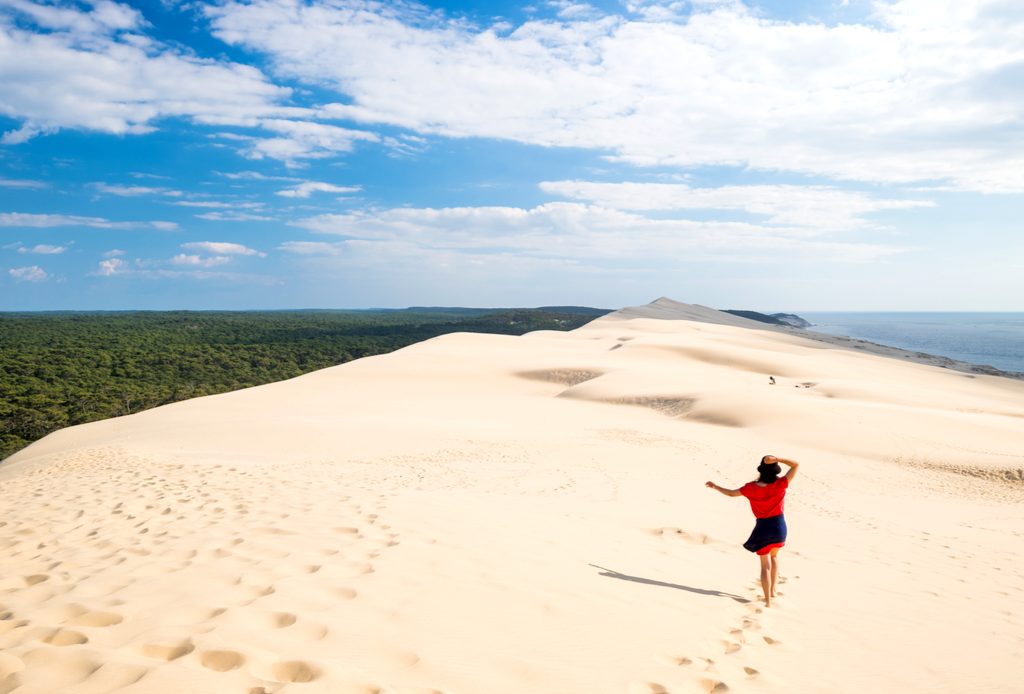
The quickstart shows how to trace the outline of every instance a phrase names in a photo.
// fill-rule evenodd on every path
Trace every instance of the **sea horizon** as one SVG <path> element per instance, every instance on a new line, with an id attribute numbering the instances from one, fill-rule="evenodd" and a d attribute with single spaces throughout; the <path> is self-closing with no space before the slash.
<path id="1" fill-rule="evenodd" d="M 866 340 L 889 346 L 946 357 L 972 364 L 991 367 L 1010 372 L 1024 372 L 1024 312 L 978 311 L 861 311 L 825 312 L 810 311 L 796 313 L 813 324 L 807 330 Z"/>

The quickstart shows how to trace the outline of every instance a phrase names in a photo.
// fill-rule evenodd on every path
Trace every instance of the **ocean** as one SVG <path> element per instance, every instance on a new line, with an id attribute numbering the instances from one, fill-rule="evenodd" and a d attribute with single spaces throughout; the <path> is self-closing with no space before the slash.
<path id="1" fill-rule="evenodd" d="M 800 316 L 814 324 L 809 330 L 861 339 L 889 346 L 946 357 L 974 364 L 991 366 L 1005 371 L 1024 372 L 1024 313 L 1014 312 L 999 313 L 994 312 L 798 312 Z"/>

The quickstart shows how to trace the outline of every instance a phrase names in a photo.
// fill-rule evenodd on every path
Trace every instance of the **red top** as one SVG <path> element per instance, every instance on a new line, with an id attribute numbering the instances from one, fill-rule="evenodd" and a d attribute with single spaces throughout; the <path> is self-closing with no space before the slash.
<path id="1" fill-rule="evenodd" d="M 762 487 L 754 482 L 750 482 L 740 488 L 740 493 L 749 500 L 755 518 L 766 518 L 783 514 L 784 499 L 789 480 L 785 477 L 780 477 L 774 482 Z"/>

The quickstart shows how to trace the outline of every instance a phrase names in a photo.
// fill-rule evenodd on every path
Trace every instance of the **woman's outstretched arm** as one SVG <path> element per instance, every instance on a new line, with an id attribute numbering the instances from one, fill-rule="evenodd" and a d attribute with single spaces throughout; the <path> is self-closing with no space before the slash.
<path id="1" fill-rule="evenodd" d="M 727 489 L 720 486 L 711 481 L 707 481 L 705 485 L 707 487 L 715 490 L 727 496 L 733 497 L 742 495 L 740 489 Z"/>

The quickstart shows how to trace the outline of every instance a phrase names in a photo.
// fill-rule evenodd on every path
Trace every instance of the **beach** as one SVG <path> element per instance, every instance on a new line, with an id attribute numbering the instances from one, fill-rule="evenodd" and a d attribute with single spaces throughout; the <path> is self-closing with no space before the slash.
<path id="1" fill-rule="evenodd" d="M 663 299 L 607 315 L 571 332 L 534 332 L 520 337 L 458 333 L 269 385 L 197 399 L 55 432 L 0 464 L 0 694 L 130 692 L 550 693 L 1020 691 L 1018 672 L 1024 653 L 1024 568 L 1018 559 L 1024 525 L 1024 381 L 950 368 L 930 358 L 837 337 L 816 339 L 698 306 Z M 756 559 L 741 547 L 754 522 L 747 504 L 704 488 L 706 479 L 734 488 L 754 478 L 756 463 L 767 453 L 802 463 L 785 502 L 790 536 L 780 555 L 780 596 L 766 609 L 761 600 Z"/>

